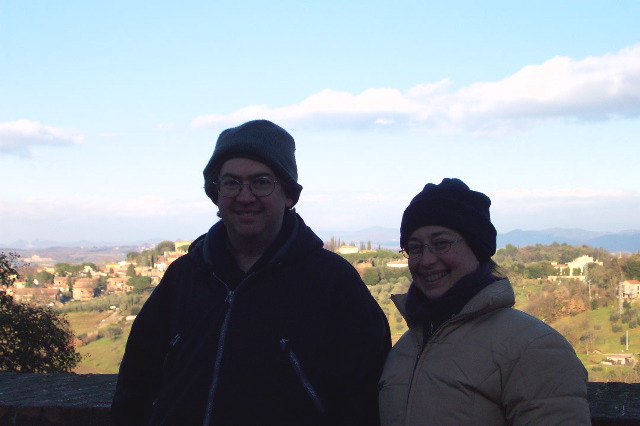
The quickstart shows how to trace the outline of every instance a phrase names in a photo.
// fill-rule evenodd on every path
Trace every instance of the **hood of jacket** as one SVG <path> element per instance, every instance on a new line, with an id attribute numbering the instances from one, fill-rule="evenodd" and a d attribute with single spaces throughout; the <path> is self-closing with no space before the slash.
<path id="1" fill-rule="evenodd" d="M 252 269 L 263 267 L 269 264 L 292 262 L 306 255 L 311 251 L 323 248 L 323 242 L 304 222 L 302 218 L 293 210 L 286 212 L 283 221 L 283 225 L 279 234 Z M 215 272 L 225 268 L 231 263 L 236 264 L 231 254 L 230 246 L 224 221 L 219 220 L 207 232 L 196 239 L 191 245 L 188 251 L 188 255 L 199 267 Z"/>

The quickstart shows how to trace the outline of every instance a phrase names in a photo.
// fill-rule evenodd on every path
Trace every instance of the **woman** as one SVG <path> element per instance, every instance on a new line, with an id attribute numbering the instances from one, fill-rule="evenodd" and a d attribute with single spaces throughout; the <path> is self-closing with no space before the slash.
<path id="1" fill-rule="evenodd" d="M 460 179 L 444 179 L 439 185 L 427 184 L 404 211 L 400 232 L 402 252 L 407 257 L 413 281 L 407 294 L 391 296 L 394 302 L 407 321 L 409 329 L 390 351 L 379 386 L 382 425 L 467 424 L 490 425 L 513 424 L 590 424 L 586 385 L 587 373 L 569 343 L 556 331 L 541 321 L 513 308 L 515 297 L 509 279 L 496 277 L 496 264 L 490 259 L 496 249 L 496 231 L 490 220 L 490 199 L 484 194 L 471 190 Z"/>

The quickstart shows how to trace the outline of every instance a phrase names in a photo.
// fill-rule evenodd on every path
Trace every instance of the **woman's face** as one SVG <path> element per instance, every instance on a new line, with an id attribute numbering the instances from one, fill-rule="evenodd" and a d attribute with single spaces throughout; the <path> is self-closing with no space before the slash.
<path id="1" fill-rule="evenodd" d="M 434 254 L 425 246 L 421 255 L 409 259 L 408 264 L 415 284 L 429 300 L 434 300 L 440 298 L 463 277 L 477 269 L 479 262 L 475 255 L 460 234 L 450 228 L 434 225 L 429 225 L 416 229 L 410 236 L 405 249 L 409 247 L 440 242 L 462 240 L 451 245 L 450 249 L 444 254 Z"/>

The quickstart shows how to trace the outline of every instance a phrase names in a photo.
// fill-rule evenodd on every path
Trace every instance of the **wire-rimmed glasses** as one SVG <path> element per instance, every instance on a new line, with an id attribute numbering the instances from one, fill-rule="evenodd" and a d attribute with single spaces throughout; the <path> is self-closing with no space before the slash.
<path id="1" fill-rule="evenodd" d="M 247 186 L 252 194 L 257 197 L 265 197 L 270 195 L 275 189 L 275 185 L 279 182 L 267 176 L 253 177 L 248 183 L 243 183 L 231 177 L 225 177 L 217 182 L 214 182 L 218 191 L 223 197 L 234 198 L 238 196 L 244 186 Z"/>
<path id="2" fill-rule="evenodd" d="M 455 243 L 459 242 L 464 240 L 462 238 L 455 240 L 437 240 L 430 243 L 419 244 L 417 243 L 409 243 L 406 248 L 399 251 L 405 258 L 410 259 L 414 259 L 422 256 L 425 246 L 433 255 L 442 255 L 447 253 Z"/>

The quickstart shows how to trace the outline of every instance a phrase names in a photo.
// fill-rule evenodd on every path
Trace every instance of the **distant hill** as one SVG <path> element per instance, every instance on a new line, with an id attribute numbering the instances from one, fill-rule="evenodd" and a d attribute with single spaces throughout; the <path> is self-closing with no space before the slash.
<path id="1" fill-rule="evenodd" d="M 550 228 L 546 230 L 534 231 L 516 230 L 502 234 L 498 234 L 497 241 L 498 249 L 510 244 L 521 247 L 522 246 L 540 244 L 547 245 L 556 242 L 561 244 L 566 243 L 572 245 L 586 245 L 596 248 L 603 248 L 612 252 L 622 251 L 629 252 L 636 252 L 640 250 L 640 230 L 628 230 L 615 233 L 607 232 L 596 232 L 579 229 Z M 352 241 L 356 243 L 371 241 L 374 248 L 378 245 L 393 249 L 399 249 L 399 229 L 373 227 L 354 232 L 319 232 L 320 237 L 327 242 L 332 236 L 338 238 L 347 243 Z"/>
<path id="2" fill-rule="evenodd" d="M 100 243 L 85 241 L 66 243 L 39 240 L 33 241 L 20 241 L 9 244 L 0 244 L 0 251 L 17 251 L 24 258 L 29 258 L 36 255 L 54 262 L 68 262 L 72 263 L 89 262 L 101 263 L 106 260 L 123 260 L 128 252 L 151 248 L 163 240 L 159 238 L 146 241 L 117 244 L 111 243 Z M 634 253 L 640 251 L 640 230 L 631 230 L 614 233 L 608 232 L 596 232 L 578 229 L 553 228 L 545 230 L 534 231 L 516 230 L 503 234 L 498 234 L 497 241 L 498 249 L 510 244 L 520 247 L 538 244 L 548 245 L 555 242 L 573 245 L 586 245 L 596 248 L 603 248 L 611 252 L 627 252 Z M 355 242 L 358 246 L 361 242 L 366 243 L 370 241 L 374 249 L 379 246 L 393 250 L 399 250 L 399 229 L 379 227 L 372 227 L 356 231 L 317 231 L 318 235 L 325 241 L 329 241 L 333 237 L 341 239 L 345 243 Z"/>
<path id="3" fill-rule="evenodd" d="M 530 231 L 516 230 L 503 234 L 498 234 L 498 247 L 503 247 L 507 244 L 511 244 L 517 246 L 522 246 L 540 244 L 547 245 L 556 242 L 561 244 L 566 243 L 570 245 L 586 245 L 596 248 L 603 248 L 611 252 L 616 252 L 620 251 L 629 252 L 636 252 L 640 250 L 640 231 L 636 230 L 629 230 L 616 233 L 595 232 L 578 229 L 569 229 L 554 228 L 550 229 L 537 231 Z"/>
<path id="4" fill-rule="evenodd" d="M 59 241 L 43 240 L 38 239 L 30 241 L 20 240 L 9 243 L 4 242 L 0 242 L 0 250 L 6 251 L 9 250 L 33 250 L 57 248 L 71 248 L 75 247 L 88 248 L 126 246 L 153 246 L 156 244 L 165 240 L 160 238 L 155 238 L 143 241 L 134 241 L 106 242 L 104 241 L 100 242 L 84 240 L 76 241 L 69 241 L 63 242 Z"/>

